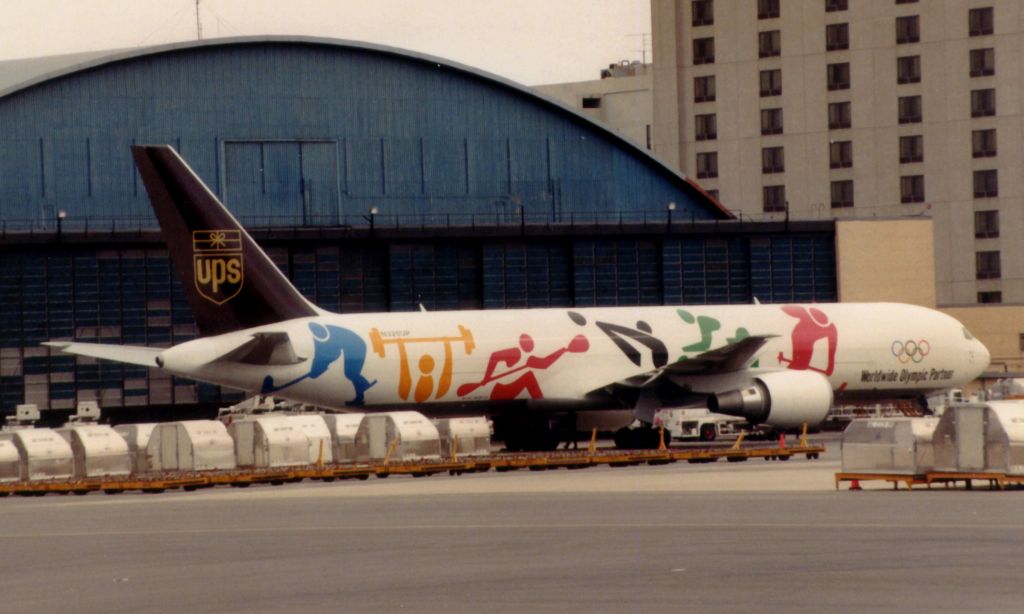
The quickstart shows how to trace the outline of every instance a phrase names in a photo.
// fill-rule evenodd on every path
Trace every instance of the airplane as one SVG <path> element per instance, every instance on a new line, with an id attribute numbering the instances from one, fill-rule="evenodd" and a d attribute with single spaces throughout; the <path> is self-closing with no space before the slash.
<path id="1" fill-rule="evenodd" d="M 558 443 L 551 426 L 568 423 L 572 429 L 617 428 L 616 441 L 621 447 L 650 447 L 658 444 L 653 415 L 661 407 L 702 407 L 782 429 L 821 423 L 836 398 L 916 398 L 930 391 L 960 386 L 976 378 L 989 364 L 989 352 L 958 320 L 930 308 L 896 303 L 777 304 L 528 309 L 334 314 L 315 306 L 298 291 L 174 149 L 166 145 L 133 146 L 131 150 L 197 323 L 198 338 L 166 348 L 103 344 L 56 340 L 44 343 L 67 353 L 161 369 L 178 376 L 240 390 L 342 411 L 384 411 L 413 406 L 429 416 L 488 414 L 509 450 L 553 448 Z M 649 428 L 625 429 L 636 419 Z"/>

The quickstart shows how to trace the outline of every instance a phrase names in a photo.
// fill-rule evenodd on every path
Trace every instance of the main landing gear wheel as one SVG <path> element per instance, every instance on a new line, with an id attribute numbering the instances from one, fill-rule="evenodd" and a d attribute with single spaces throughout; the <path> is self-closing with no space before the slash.
<path id="1" fill-rule="evenodd" d="M 701 424 L 699 432 L 699 437 L 700 441 L 706 442 L 710 442 L 716 440 L 716 428 L 714 424 Z"/>

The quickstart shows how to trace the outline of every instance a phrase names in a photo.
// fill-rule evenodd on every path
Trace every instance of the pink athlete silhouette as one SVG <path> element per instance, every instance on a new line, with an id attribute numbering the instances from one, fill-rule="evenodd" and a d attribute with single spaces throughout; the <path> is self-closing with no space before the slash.
<path id="1" fill-rule="evenodd" d="M 589 348 L 589 341 L 582 335 L 577 335 L 567 345 L 545 356 L 536 356 L 531 354 L 534 348 L 534 340 L 526 333 L 520 335 L 518 347 L 512 347 L 496 351 L 490 356 L 487 368 L 481 381 L 464 384 L 457 389 L 457 395 L 462 396 L 470 394 L 482 386 L 495 382 L 490 395 L 490 400 L 513 400 L 524 390 L 534 399 L 543 398 L 543 393 L 533 370 L 546 370 L 567 352 L 576 353 L 586 352 Z M 501 364 L 508 368 L 503 372 L 495 374 Z M 509 381 L 508 377 L 521 372 L 519 376 Z M 505 383 L 496 381 L 504 379 Z"/>
<path id="2" fill-rule="evenodd" d="M 792 349 L 792 355 L 789 359 L 784 356 L 783 352 L 779 352 L 778 357 L 779 364 L 787 363 L 789 369 L 798 370 L 810 370 L 828 375 L 832 375 L 835 365 L 835 355 L 837 346 L 838 332 L 835 324 L 830 322 L 828 316 L 822 311 L 816 308 L 806 308 L 795 306 L 783 306 L 782 311 L 798 320 L 791 333 Z M 824 370 L 810 365 L 814 356 L 815 344 L 824 338 L 827 343 L 827 366 Z"/>

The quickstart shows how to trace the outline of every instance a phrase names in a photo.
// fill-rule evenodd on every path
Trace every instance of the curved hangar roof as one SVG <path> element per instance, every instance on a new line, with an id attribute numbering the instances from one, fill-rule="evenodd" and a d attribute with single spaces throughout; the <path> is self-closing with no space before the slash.
<path id="1" fill-rule="evenodd" d="M 137 183 L 127 146 L 136 142 L 171 142 L 244 222 L 252 224 L 330 224 L 364 216 L 375 206 L 380 215 L 437 214 L 517 215 L 521 205 L 527 214 L 557 220 L 590 213 L 621 214 L 627 219 L 665 215 L 667 204 L 675 201 L 679 218 L 726 219 L 733 215 L 692 182 L 621 137 L 556 102 L 506 80 L 447 61 L 378 46 L 324 39 L 266 37 L 201 41 L 99 55 L 86 54 L 0 64 L 0 72 L 28 79 L 0 90 L 0 216 L 11 229 L 17 220 L 52 220 L 55 209 L 65 209 L 70 219 L 129 221 L 151 220 L 150 209 Z M 28 77 L 33 68 L 50 73 Z"/>

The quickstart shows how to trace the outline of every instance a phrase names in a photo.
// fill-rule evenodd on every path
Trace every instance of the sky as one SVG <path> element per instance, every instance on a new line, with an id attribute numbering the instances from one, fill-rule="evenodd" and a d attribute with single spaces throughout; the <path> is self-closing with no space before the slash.
<path id="1" fill-rule="evenodd" d="M 650 0 L 199 0 L 199 12 L 203 38 L 263 35 L 298 35 L 344 39 L 386 45 L 433 55 L 480 69 L 528 85 L 598 79 L 600 69 L 622 60 L 641 60 L 644 45 L 650 62 Z M 197 39 L 196 0 L 0 0 L 0 60 L 110 49 L 131 48 Z"/>

